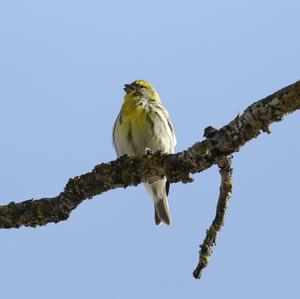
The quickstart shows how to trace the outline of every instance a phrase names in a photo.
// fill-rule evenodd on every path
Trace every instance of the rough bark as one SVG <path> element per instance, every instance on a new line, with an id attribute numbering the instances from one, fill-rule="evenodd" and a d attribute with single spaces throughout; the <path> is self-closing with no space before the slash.
<path id="1" fill-rule="evenodd" d="M 230 200 L 232 193 L 232 156 L 228 156 L 220 159 L 218 163 L 219 168 L 221 177 L 221 183 L 219 197 L 215 217 L 209 229 L 207 230 L 205 239 L 200 247 L 199 256 L 199 260 L 198 264 L 193 273 L 194 278 L 200 279 L 202 271 L 208 264 L 213 251 L 213 247 L 216 243 L 217 236 L 220 232 L 224 222 L 229 200 Z"/>
<path id="2" fill-rule="evenodd" d="M 13 202 L 0 206 L 0 228 L 17 228 L 21 226 L 27 226 L 34 227 L 52 222 L 58 222 L 67 219 L 72 211 L 84 200 L 112 189 L 136 185 L 144 181 L 153 181 L 165 175 L 172 183 L 181 181 L 185 183 L 191 182 L 190 173 L 200 172 L 219 162 L 222 157 L 227 156 L 237 151 L 246 143 L 259 135 L 261 131 L 269 133 L 269 125 L 282 120 L 285 115 L 300 109 L 300 80 L 265 98 L 250 105 L 244 112 L 219 130 L 208 128 L 205 132 L 206 139 L 193 145 L 185 151 L 168 155 L 157 153 L 131 157 L 124 156 L 114 161 L 98 165 L 90 172 L 70 179 L 65 187 L 64 191 L 54 198 L 32 199 L 17 203 Z"/>

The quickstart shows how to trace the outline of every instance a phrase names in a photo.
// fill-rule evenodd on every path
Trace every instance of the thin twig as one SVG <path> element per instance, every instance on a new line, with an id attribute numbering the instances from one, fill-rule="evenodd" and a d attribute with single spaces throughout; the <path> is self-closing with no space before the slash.
<path id="1" fill-rule="evenodd" d="M 231 197 L 232 193 L 232 166 L 231 168 L 232 156 L 228 156 L 220 159 L 218 163 L 221 180 L 220 192 L 215 217 L 210 227 L 207 231 L 206 236 L 203 242 L 200 246 L 199 257 L 199 262 L 193 273 L 194 278 L 199 279 L 202 271 L 208 264 L 213 251 L 213 247 L 216 243 L 216 239 L 218 234 L 220 233 L 221 229 L 224 224 L 224 220 L 226 213 L 229 201 Z"/>

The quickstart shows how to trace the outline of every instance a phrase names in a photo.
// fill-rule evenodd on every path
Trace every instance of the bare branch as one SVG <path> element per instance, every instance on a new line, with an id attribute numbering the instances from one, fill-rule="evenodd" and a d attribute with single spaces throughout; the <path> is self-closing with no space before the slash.
<path id="1" fill-rule="evenodd" d="M 191 182 L 190 173 L 200 172 L 218 163 L 220 157 L 228 155 L 239 150 L 245 143 L 259 135 L 261 131 L 269 132 L 268 128 L 271 123 L 280 121 L 286 114 L 294 112 L 300 108 L 300 81 L 299 81 L 249 106 L 242 115 L 237 116 L 234 120 L 219 130 L 208 131 L 207 137 L 204 141 L 196 143 L 185 151 L 168 155 L 157 153 L 142 156 L 130 157 L 124 156 L 114 161 L 97 165 L 92 171 L 69 180 L 64 190 L 57 197 L 34 200 L 33 199 L 18 203 L 12 202 L 6 205 L 0 206 L 0 228 L 17 228 L 23 225 L 34 227 L 38 225 L 44 225 L 50 222 L 59 222 L 68 218 L 71 211 L 77 207 L 81 202 L 94 196 L 115 188 L 136 185 L 144 181 L 153 181 L 166 175 L 171 182 L 177 182 L 181 181 L 185 183 Z"/>
<path id="2" fill-rule="evenodd" d="M 224 219 L 226 214 L 228 203 L 231 197 L 232 191 L 232 170 L 231 163 L 232 157 L 228 156 L 220 159 L 218 163 L 219 168 L 221 177 L 221 183 L 219 197 L 215 217 L 209 229 L 207 230 L 205 239 L 200 247 L 199 256 L 199 262 L 196 268 L 193 273 L 194 277 L 200 279 L 202 270 L 208 265 L 211 255 L 213 251 L 212 247 L 216 244 L 216 240 L 217 236 L 221 229 L 224 224 Z"/>

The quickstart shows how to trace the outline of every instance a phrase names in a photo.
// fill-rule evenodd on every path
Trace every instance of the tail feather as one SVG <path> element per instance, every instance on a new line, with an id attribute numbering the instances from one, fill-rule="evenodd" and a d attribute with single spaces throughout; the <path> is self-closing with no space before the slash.
<path id="1" fill-rule="evenodd" d="M 158 215 L 155 204 L 154 206 L 155 216 L 155 223 L 158 227 L 160 225 L 162 221 L 161 220 Z"/>
<path id="2" fill-rule="evenodd" d="M 145 186 L 149 192 L 152 196 L 154 202 L 155 210 L 155 221 L 156 225 L 160 225 L 162 223 L 169 225 L 171 224 L 171 218 L 168 203 L 168 196 L 167 196 L 169 189 L 170 184 L 167 182 L 166 177 L 162 179 L 157 181 L 151 184 L 145 184 Z"/>
<path id="3" fill-rule="evenodd" d="M 172 224 L 171 223 L 171 218 L 167 200 L 167 198 L 166 196 L 162 199 L 155 203 L 155 223 L 158 225 L 162 222 L 168 225 Z"/>

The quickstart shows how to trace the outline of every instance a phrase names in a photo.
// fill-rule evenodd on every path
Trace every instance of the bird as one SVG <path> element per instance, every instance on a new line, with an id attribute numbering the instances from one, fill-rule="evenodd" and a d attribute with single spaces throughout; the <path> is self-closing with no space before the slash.
<path id="1" fill-rule="evenodd" d="M 114 124 L 113 131 L 113 144 L 118 157 L 126 154 L 128 156 L 145 154 L 149 151 L 153 153 L 159 151 L 163 153 L 174 153 L 177 141 L 173 125 L 168 112 L 161 102 L 159 94 L 151 83 L 143 80 L 135 80 L 134 82 L 124 85 L 125 96 L 123 104 Z M 155 222 L 157 226 L 163 223 L 167 225 L 171 225 L 171 216 L 168 201 L 168 197 L 170 186 L 170 182 L 165 177 L 152 183 L 144 183 L 154 202 Z"/>

